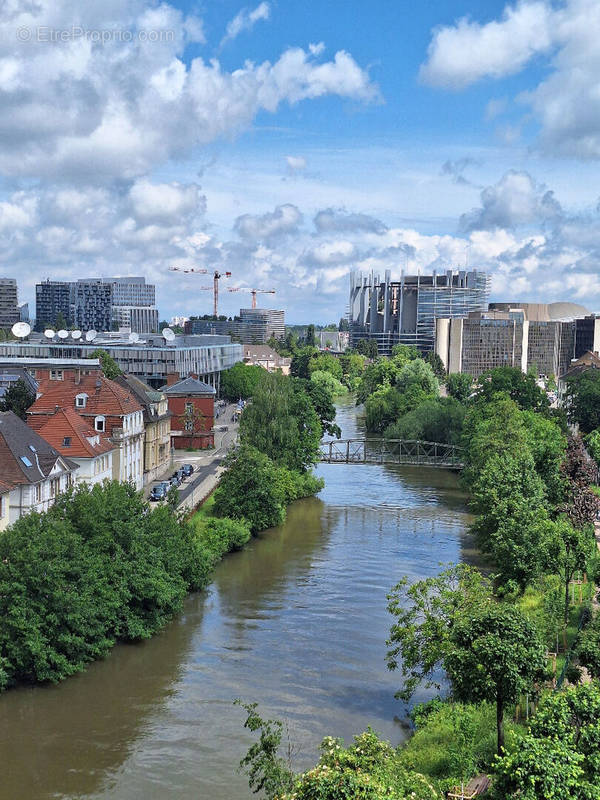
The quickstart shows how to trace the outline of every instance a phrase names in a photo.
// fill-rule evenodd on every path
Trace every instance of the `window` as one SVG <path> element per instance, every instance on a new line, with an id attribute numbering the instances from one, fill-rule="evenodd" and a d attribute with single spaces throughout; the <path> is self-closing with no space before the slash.
<path id="1" fill-rule="evenodd" d="M 57 496 L 60 492 L 60 479 L 56 478 L 50 481 L 50 496 L 53 498 Z"/>
<path id="2" fill-rule="evenodd" d="M 42 484 L 36 484 L 35 487 L 35 502 L 37 503 L 41 502 L 42 498 Z"/>
<path id="3" fill-rule="evenodd" d="M 21 460 L 27 467 L 31 467 L 33 466 L 32 463 L 29 458 L 25 456 L 20 456 Z"/>
<path id="4" fill-rule="evenodd" d="M 99 416 L 95 417 L 95 430 L 99 432 L 104 432 L 105 430 L 105 420 L 104 416 Z"/>
<path id="5" fill-rule="evenodd" d="M 63 370 L 59 369 L 50 369 L 49 374 L 50 380 L 63 380 Z"/>
<path id="6" fill-rule="evenodd" d="M 63 446 L 66 447 L 70 447 L 71 445 L 71 437 L 67 436 L 66 435 L 63 439 Z"/>
<path id="7" fill-rule="evenodd" d="M 87 395 L 84 393 L 77 395 L 75 399 L 75 406 L 78 408 L 85 408 L 86 404 Z"/>
<path id="8" fill-rule="evenodd" d="M 193 402 L 186 402 L 185 407 L 185 411 L 189 413 L 194 411 L 194 406 Z"/>
<path id="9" fill-rule="evenodd" d="M 4 517 L 6 513 L 6 505 L 5 498 L 4 496 L 0 496 L 0 518 Z"/>

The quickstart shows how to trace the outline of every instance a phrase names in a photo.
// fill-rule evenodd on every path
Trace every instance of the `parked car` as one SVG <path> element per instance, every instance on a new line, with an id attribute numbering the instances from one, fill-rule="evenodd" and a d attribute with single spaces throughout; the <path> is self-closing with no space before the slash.
<path id="1" fill-rule="evenodd" d="M 173 486 L 179 487 L 181 484 L 181 480 L 179 476 L 178 476 L 176 472 L 170 479 L 170 485 Z"/>
<path id="2" fill-rule="evenodd" d="M 153 487 L 149 494 L 149 499 L 152 501 L 160 501 L 166 499 L 167 491 L 164 485 L 160 484 Z"/>
<path id="3" fill-rule="evenodd" d="M 194 469 L 193 465 L 189 464 L 184 464 L 181 468 L 183 472 L 185 477 L 188 477 L 192 475 L 194 471 Z"/>

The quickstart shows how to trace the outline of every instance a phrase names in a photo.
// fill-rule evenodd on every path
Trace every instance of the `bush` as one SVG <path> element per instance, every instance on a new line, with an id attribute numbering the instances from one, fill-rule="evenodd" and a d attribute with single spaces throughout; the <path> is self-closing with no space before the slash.
<path id="1" fill-rule="evenodd" d="M 87 663 L 105 655 L 116 641 L 133 641 L 148 638 L 181 609 L 184 597 L 189 590 L 201 588 L 209 579 L 212 562 L 196 540 L 193 527 L 181 521 L 165 506 L 150 510 L 130 484 L 107 482 L 90 488 L 86 484 L 60 497 L 48 512 L 23 516 L 0 537 L 0 613 L 4 622 L 0 630 L 0 689 L 21 682 L 58 681 L 84 668 Z"/>
<path id="2" fill-rule="evenodd" d="M 462 404 L 453 398 L 436 398 L 425 402 L 403 416 L 395 423 L 387 427 L 384 433 L 386 438 L 393 439 L 417 440 L 453 444 L 460 444 L 466 409 Z"/>

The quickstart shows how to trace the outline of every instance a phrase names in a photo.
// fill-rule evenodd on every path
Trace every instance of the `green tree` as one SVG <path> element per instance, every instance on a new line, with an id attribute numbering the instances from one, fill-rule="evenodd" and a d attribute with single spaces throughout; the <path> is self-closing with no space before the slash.
<path id="1" fill-rule="evenodd" d="M 421 355 L 417 348 L 413 345 L 396 344 L 392 347 L 391 354 L 391 358 L 400 368 L 410 361 L 421 358 Z"/>
<path id="2" fill-rule="evenodd" d="M 317 461 L 320 440 L 322 435 L 322 429 L 319 418 L 309 397 L 300 385 L 289 377 L 276 373 L 267 374 L 254 393 L 252 402 L 243 412 L 240 423 L 240 439 L 242 443 L 255 447 L 268 456 L 276 463 L 301 472 Z"/>
<path id="3" fill-rule="evenodd" d="M 395 382 L 399 371 L 398 367 L 393 360 L 385 359 L 381 359 L 366 366 L 362 374 L 362 378 L 357 390 L 357 404 L 366 402 L 367 398 L 375 392 L 378 388 L 392 386 Z"/>
<path id="4" fill-rule="evenodd" d="M 443 380 L 446 375 L 446 370 L 444 366 L 443 362 L 440 356 L 436 352 L 430 351 L 426 354 L 425 360 L 431 367 L 435 375 L 439 380 Z"/>
<path id="5" fill-rule="evenodd" d="M 0 403 L 0 411 L 11 411 L 23 420 L 27 421 L 27 409 L 32 405 L 36 398 L 35 394 L 29 387 L 21 377 L 7 389 Z"/>
<path id="6" fill-rule="evenodd" d="M 354 348 L 356 352 L 371 359 L 376 359 L 378 355 L 378 347 L 375 339 L 363 338 L 365 339 L 359 339 Z"/>
<path id="7" fill-rule="evenodd" d="M 314 377 L 319 373 L 313 373 L 310 381 L 302 381 L 301 386 L 307 394 L 319 418 L 323 432 L 340 439 L 341 433 L 339 426 L 335 424 L 336 408 L 333 401 L 333 396 L 330 385 L 330 381 L 336 381 L 327 373 L 323 373 L 323 380 Z"/>
<path id="8" fill-rule="evenodd" d="M 308 370 L 311 375 L 316 371 L 322 371 L 330 374 L 340 382 L 344 374 L 340 359 L 328 353 L 319 353 L 309 361 Z"/>
<path id="9" fill-rule="evenodd" d="M 497 760 L 495 767 L 496 777 L 496 796 L 505 800 L 563 800 L 600 800 L 600 761 L 598 754 L 600 747 L 600 690 L 597 682 L 567 688 L 560 692 L 549 693 L 544 696 L 531 722 L 527 734 L 522 737 L 512 752 Z"/>
<path id="10" fill-rule="evenodd" d="M 385 428 L 385 438 L 394 439 L 418 440 L 460 445 L 466 408 L 452 397 L 426 400 L 400 418 L 397 422 Z"/>
<path id="11" fill-rule="evenodd" d="M 511 367 L 497 367 L 481 375 L 477 382 L 476 391 L 477 398 L 489 402 L 499 392 L 507 393 L 521 409 L 543 412 L 547 412 L 550 404 L 546 393 L 537 385 L 536 378 L 532 375 L 523 373 L 520 369 Z"/>
<path id="12" fill-rule="evenodd" d="M 248 776 L 249 786 L 253 793 L 263 792 L 265 797 L 270 800 L 280 797 L 286 792 L 292 789 L 294 776 L 291 767 L 291 760 L 289 752 L 287 761 L 279 755 L 284 728 L 283 724 L 280 720 L 264 719 L 257 712 L 258 703 L 245 704 L 239 698 L 234 702 L 245 710 L 247 716 L 243 726 L 252 733 L 259 732 L 259 738 L 257 742 L 253 743 L 244 757 L 240 760 L 240 768 L 244 770 Z"/>
<path id="13" fill-rule="evenodd" d="M 347 390 L 345 386 L 329 372 L 318 370 L 311 372 L 310 383 L 321 386 L 328 392 L 331 397 L 337 397 L 346 394 Z"/>
<path id="14" fill-rule="evenodd" d="M 562 499 L 565 487 L 561 466 L 564 462 L 567 446 L 567 440 L 560 428 L 554 421 L 532 411 L 522 411 L 521 416 L 524 426 L 527 443 L 534 460 L 536 470 L 544 484 L 549 502 L 553 505 L 557 505 Z"/>
<path id="15" fill-rule="evenodd" d="M 231 401 L 250 398 L 265 375 L 265 370 L 259 366 L 245 364 L 242 362 L 238 362 L 231 368 L 222 372 L 221 377 L 221 392 L 223 397 Z"/>
<path id="16" fill-rule="evenodd" d="M 600 371 L 593 369 L 589 369 L 572 377 L 567 380 L 566 399 L 568 417 L 570 422 L 578 424 L 582 433 L 587 434 L 600 427 Z"/>
<path id="17" fill-rule="evenodd" d="M 339 361 L 342 367 L 342 371 L 343 375 L 342 380 L 349 390 L 355 392 L 358 388 L 365 366 L 366 357 L 354 352 L 350 352 L 340 356 Z"/>
<path id="18" fill-rule="evenodd" d="M 280 525 L 285 519 L 286 496 L 276 466 L 270 458 L 254 447 L 244 444 L 227 456 L 226 468 L 214 493 L 214 508 L 217 515 L 235 520 L 245 520 L 253 533 Z"/>
<path id="19" fill-rule="evenodd" d="M 116 362 L 106 350 L 99 348 L 95 350 L 87 357 L 91 359 L 99 359 L 101 364 L 102 371 L 107 378 L 111 380 L 118 376 L 124 374 Z"/>
<path id="20" fill-rule="evenodd" d="M 61 311 L 59 311 L 56 316 L 55 323 L 57 329 L 68 329 L 68 323 L 66 319 Z"/>
<path id="21" fill-rule="evenodd" d="M 315 328 L 314 324 L 309 324 L 307 328 L 305 338 L 305 342 L 306 346 L 311 347 L 315 347 L 316 345 L 315 332 Z"/>
<path id="22" fill-rule="evenodd" d="M 305 346 L 295 351 L 292 357 L 290 372 L 292 376 L 306 379 L 310 379 L 310 363 L 318 354 L 318 350 L 312 346 Z"/>
<path id="23" fill-rule="evenodd" d="M 546 674 L 546 649 L 540 638 L 537 630 L 521 612 L 509 606 L 496 604 L 481 610 L 473 615 L 458 618 L 450 635 L 450 646 L 443 659 L 443 666 L 451 681 L 454 694 L 458 699 L 468 702 L 490 701 L 496 703 L 498 753 L 502 754 L 504 743 L 504 712 L 507 705 L 516 701 L 523 692 L 531 691 L 536 681 L 542 680 Z"/>
<path id="24" fill-rule="evenodd" d="M 569 620 L 569 584 L 577 572 L 583 572 L 594 549 L 595 543 L 592 526 L 585 526 L 581 528 L 575 527 L 567 517 L 563 515 L 558 518 L 555 524 L 555 531 L 554 550 L 552 554 L 552 560 L 554 567 L 554 571 L 560 575 L 563 583 L 564 591 L 564 623 L 566 628 Z"/>
<path id="25" fill-rule="evenodd" d="M 438 396 L 439 390 L 439 383 L 430 365 L 421 359 L 415 359 L 410 361 L 400 368 L 396 378 L 395 386 L 401 392 L 405 392 L 411 387 L 416 386 L 423 390 L 425 393 Z"/>
<path id="26" fill-rule="evenodd" d="M 449 395 L 462 403 L 466 403 L 469 399 L 473 391 L 473 380 L 472 376 L 466 373 L 450 373 L 446 379 L 446 385 Z"/>
<path id="27" fill-rule="evenodd" d="M 388 610 L 394 619 L 387 642 L 388 649 L 386 657 L 387 667 L 394 671 L 400 666 L 403 678 L 403 686 L 396 696 L 408 703 L 421 682 L 427 687 L 440 688 L 440 670 L 452 646 L 451 633 L 461 617 L 468 616 L 481 608 L 486 608 L 493 602 L 491 582 L 476 569 L 462 563 L 448 568 L 436 576 L 411 583 L 408 578 L 403 578 L 392 590 L 388 596 Z"/>

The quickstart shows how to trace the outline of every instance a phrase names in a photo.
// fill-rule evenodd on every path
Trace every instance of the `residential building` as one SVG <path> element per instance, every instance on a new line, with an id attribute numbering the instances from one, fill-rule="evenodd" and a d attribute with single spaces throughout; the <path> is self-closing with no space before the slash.
<path id="1" fill-rule="evenodd" d="M 281 356 L 272 348 L 267 345 L 243 345 L 243 357 L 244 363 L 251 365 L 261 366 L 269 372 L 274 372 L 278 371 L 287 376 L 290 372 L 291 362 L 291 358 Z"/>
<path id="2" fill-rule="evenodd" d="M 114 446 L 108 438 L 90 426 L 90 422 L 78 414 L 75 408 L 67 407 L 56 409 L 37 431 L 54 449 L 76 463 L 78 467 L 75 478 L 76 483 L 86 483 L 93 485 L 113 478 L 113 456 Z"/>
<path id="3" fill-rule="evenodd" d="M 144 423 L 143 470 L 143 482 L 145 486 L 163 475 L 171 464 L 171 414 L 165 394 L 152 388 L 134 376 L 128 375 L 121 375 L 114 380 L 123 387 L 130 391 L 143 407 Z"/>
<path id="4" fill-rule="evenodd" d="M 112 285 L 99 279 L 83 279 L 76 282 L 73 289 L 73 308 L 72 317 L 74 326 L 83 331 L 95 330 L 100 331 L 107 331 L 111 329 L 112 323 Z"/>
<path id="5" fill-rule="evenodd" d="M 470 312 L 486 310 L 491 279 L 487 273 L 476 270 L 447 271 L 430 275 L 405 276 L 403 271 L 399 280 L 392 282 L 390 270 L 386 270 L 383 282 L 374 271 L 367 275 L 353 271 L 350 276 L 349 322 L 351 347 L 355 347 L 360 339 L 374 339 L 381 355 L 390 355 L 392 347 L 398 343 L 415 346 L 422 352 L 432 351 L 434 347 L 436 320 L 440 318 L 465 318 Z"/>
<path id="6" fill-rule="evenodd" d="M 49 327 L 56 327 L 57 320 L 61 315 L 69 326 L 73 323 L 73 283 L 61 281 L 52 281 L 48 279 L 36 285 L 36 311 L 35 330 L 42 331 Z"/>
<path id="7" fill-rule="evenodd" d="M 175 373 L 182 378 L 192 373 L 198 375 L 200 379 L 219 390 L 221 372 L 242 360 L 242 345 L 231 341 L 228 336 L 193 336 L 179 335 L 170 343 L 160 335 L 146 335 L 136 343 L 130 342 L 127 335 L 116 333 L 98 336 L 93 342 L 68 339 L 57 341 L 31 336 L 27 342 L 0 342 L 0 364 L 9 359 L 12 364 L 36 362 L 45 359 L 53 359 L 55 363 L 65 360 L 78 362 L 99 348 L 107 350 L 123 372 L 133 375 L 157 389 L 166 383 L 168 375 Z"/>
<path id="8" fill-rule="evenodd" d="M 596 370 L 600 369 L 600 355 L 596 352 L 588 351 L 576 359 L 573 359 L 566 370 L 558 376 L 557 391 L 558 405 L 565 407 L 567 403 L 567 399 L 566 392 L 569 379 L 573 378 L 589 370 Z"/>
<path id="9" fill-rule="evenodd" d="M 8 494 L 8 512 L 2 515 L 2 525 L 13 523 L 25 514 L 32 511 L 43 512 L 52 506 L 58 496 L 68 489 L 73 483 L 78 466 L 76 462 L 61 454 L 12 412 L 0 412 L 0 462 L 2 466 L 2 472 L 0 492 L 4 504 Z"/>
<path id="10" fill-rule="evenodd" d="M 0 278 L 0 328 L 10 328 L 21 319 L 18 302 L 17 283 L 15 278 Z"/>
<path id="11" fill-rule="evenodd" d="M 0 479 L 0 533 L 8 528 L 9 522 L 10 486 Z"/>
<path id="12" fill-rule="evenodd" d="M 88 422 L 89 427 L 113 444 L 112 478 L 121 482 L 131 481 L 137 489 L 143 488 L 143 439 L 144 435 L 143 408 L 132 393 L 100 373 L 87 375 L 66 373 L 60 378 L 52 377 L 52 370 L 49 379 L 40 381 L 36 400 L 28 410 L 28 425 L 38 431 L 58 409 L 68 407 L 73 409 Z"/>
<path id="13" fill-rule="evenodd" d="M 214 446 L 214 402 L 216 393 L 213 387 L 199 380 L 194 374 L 182 380 L 177 380 L 178 375 L 169 375 L 167 384 L 162 390 L 167 397 L 169 409 L 171 413 L 171 433 L 172 445 L 174 449 L 185 449 L 189 448 L 198 449 Z"/>

